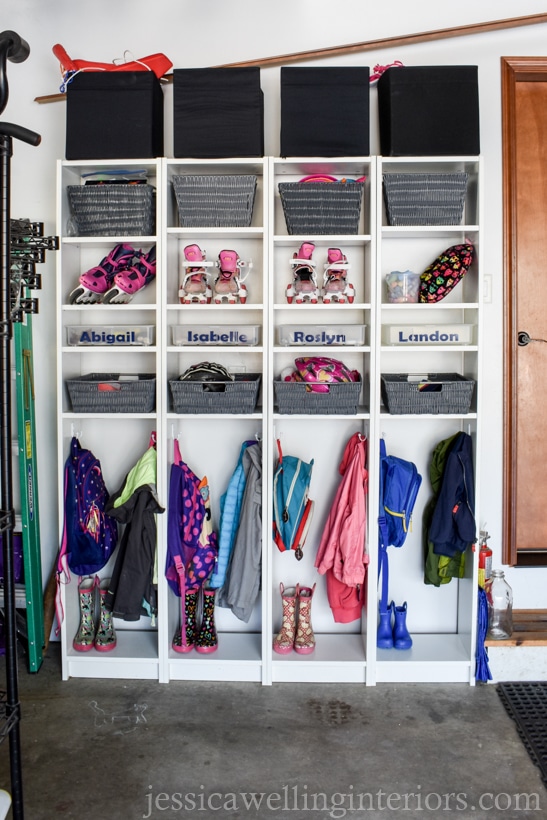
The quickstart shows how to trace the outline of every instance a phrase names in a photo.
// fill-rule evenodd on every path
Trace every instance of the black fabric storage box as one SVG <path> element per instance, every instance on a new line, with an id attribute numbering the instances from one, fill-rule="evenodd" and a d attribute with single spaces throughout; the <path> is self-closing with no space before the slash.
<path id="1" fill-rule="evenodd" d="M 82 72 L 76 75 L 67 86 L 66 141 L 66 159 L 139 159 L 163 156 L 164 123 L 163 94 L 160 82 L 152 71 L 128 71 L 106 72 Z"/>
<path id="2" fill-rule="evenodd" d="M 280 153 L 281 157 L 340 156 L 368 156 L 370 151 L 370 102 L 369 82 L 370 72 L 368 67 L 282 67 L 280 71 L 281 93 L 281 118 Z"/>
<path id="3" fill-rule="evenodd" d="M 380 78 L 377 86 L 380 141 L 380 148 L 382 156 L 425 156 L 478 155 L 480 151 L 479 105 L 478 90 L 478 66 L 406 66 L 388 68 Z"/>
<path id="4" fill-rule="evenodd" d="M 264 110 L 263 93 L 260 86 L 260 69 L 252 67 L 232 68 L 175 69 L 173 73 L 174 129 L 174 156 L 194 158 L 261 157 L 264 153 Z"/>

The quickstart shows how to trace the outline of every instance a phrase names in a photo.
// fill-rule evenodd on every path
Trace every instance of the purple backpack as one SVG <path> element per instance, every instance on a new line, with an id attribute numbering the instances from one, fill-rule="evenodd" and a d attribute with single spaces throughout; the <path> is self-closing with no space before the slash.
<path id="1" fill-rule="evenodd" d="M 212 530 L 210 509 L 209 490 L 206 478 L 200 480 L 181 458 L 178 441 L 174 440 L 174 461 L 171 468 L 168 515 L 168 539 L 165 575 L 170 587 L 177 596 L 184 597 L 184 593 L 198 590 L 206 584 L 214 569 L 218 553 L 217 534 Z"/>
<path id="2" fill-rule="evenodd" d="M 77 437 L 72 437 L 69 455 L 65 463 L 64 476 L 64 524 L 58 568 L 59 573 L 66 573 L 66 568 L 78 576 L 90 575 L 100 571 L 107 563 L 117 545 L 118 535 L 118 526 L 116 520 L 104 513 L 109 496 L 103 476 L 100 462 L 89 449 L 82 448 Z"/>

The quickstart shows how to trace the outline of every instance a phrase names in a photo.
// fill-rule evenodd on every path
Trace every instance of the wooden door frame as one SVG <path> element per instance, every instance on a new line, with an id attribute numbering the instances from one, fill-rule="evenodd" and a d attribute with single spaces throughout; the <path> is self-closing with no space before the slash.
<path id="1" fill-rule="evenodd" d="M 517 339 L 519 329 L 517 325 L 517 257 L 516 204 L 517 189 L 516 180 L 516 86 L 518 82 L 547 82 L 547 57 L 501 57 L 503 206 L 503 257 L 504 313 L 503 321 L 504 339 L 503 395 L 504 401 L 503 434 L 503 542 L 502 557 L 503 563 L 513 566 L 547 566 L 547 554 L 536 552 L 532 555 L 518 551 L 516 537 L 516 507 L 514 490 L 517 480 L 517 389 Z"/>

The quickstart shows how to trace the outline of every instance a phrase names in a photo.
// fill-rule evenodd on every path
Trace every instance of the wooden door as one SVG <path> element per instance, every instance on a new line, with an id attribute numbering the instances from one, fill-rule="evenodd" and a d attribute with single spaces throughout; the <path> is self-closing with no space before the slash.
<path id="1" fill-rule="evenodd" d="M 547 565 L 547 221 L 547 58 L 502 58 L 504 209 L 504 331 L 504 562 L 516 566 Z"/>

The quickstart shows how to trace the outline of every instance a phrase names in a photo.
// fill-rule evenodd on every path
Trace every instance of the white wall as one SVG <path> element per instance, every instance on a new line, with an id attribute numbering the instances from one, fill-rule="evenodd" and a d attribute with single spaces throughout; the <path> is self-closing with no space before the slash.
<path id="1" fill-rule="evenodd" d="M 12 217 L 43 221 L 47 235 L 55 234 L 55 160 L 64 158 L 65 130 L 65 103 L 38 104 L 34 98 L 57 92 L 61 80 L 59 66 L 50 49 L 60 42 L 73 58 L 108 61 L 121 57 L 126 49 L 136 58 L 160 51 L 166 53 L 176 68 L 208 66 L 375 40 L 383 38 L 546 12 L 544 0 L 513 0 L 462 0 L 457 4 L 393 0 L 384 4 L 363 0 L 278 0 L 271 4 L 254 0 L 100 0 L 88 4 L 64 0 L 19 0 L 2 9 L 1 30 L 15 30 L 32 47 L 29 59 L 21 64 L 8 63 L 10 98 L 2 119 L 25 126 L 42 134 L 42 144 L 35 148 L 16 142 L 12 164 Z M 407 65 L 473 64 L 479 66 L 481 134 L 481 149 L 485 162 L 486 193 L 484 258 L 493 282 L 493 300 L 485 309 L 486 350 L 485 385 L 484 465 L 482 473 L 480 524 L 490 531 L 495 566 L 501 565 L 502 491 L 502 228 L 500 56 L 546 55 L 547 23 L 396 48 L 362 52 L 307 64 L 382 65 L 398 59 Z M 38 267 L 43 276 L 39 315 L 34 318 L 40 506 L 44 577 L 51 571 L 58 544 L 55 448 L 55 354 L 54 253 L 49 253 L 47 263 Z M 272 156 L 279 153 L 279 68 L 262 69 L 262 84 L 265 96 L 265 153 Z M 507 572 L 517 607 L 543 607 L 546 570 L 514 569 Z M 172 142 L 171 88 L 166 86 L 166 155 L 170 155 Z M 375 90 L 371 91 L 371 154 L 378 153 Z"/>

